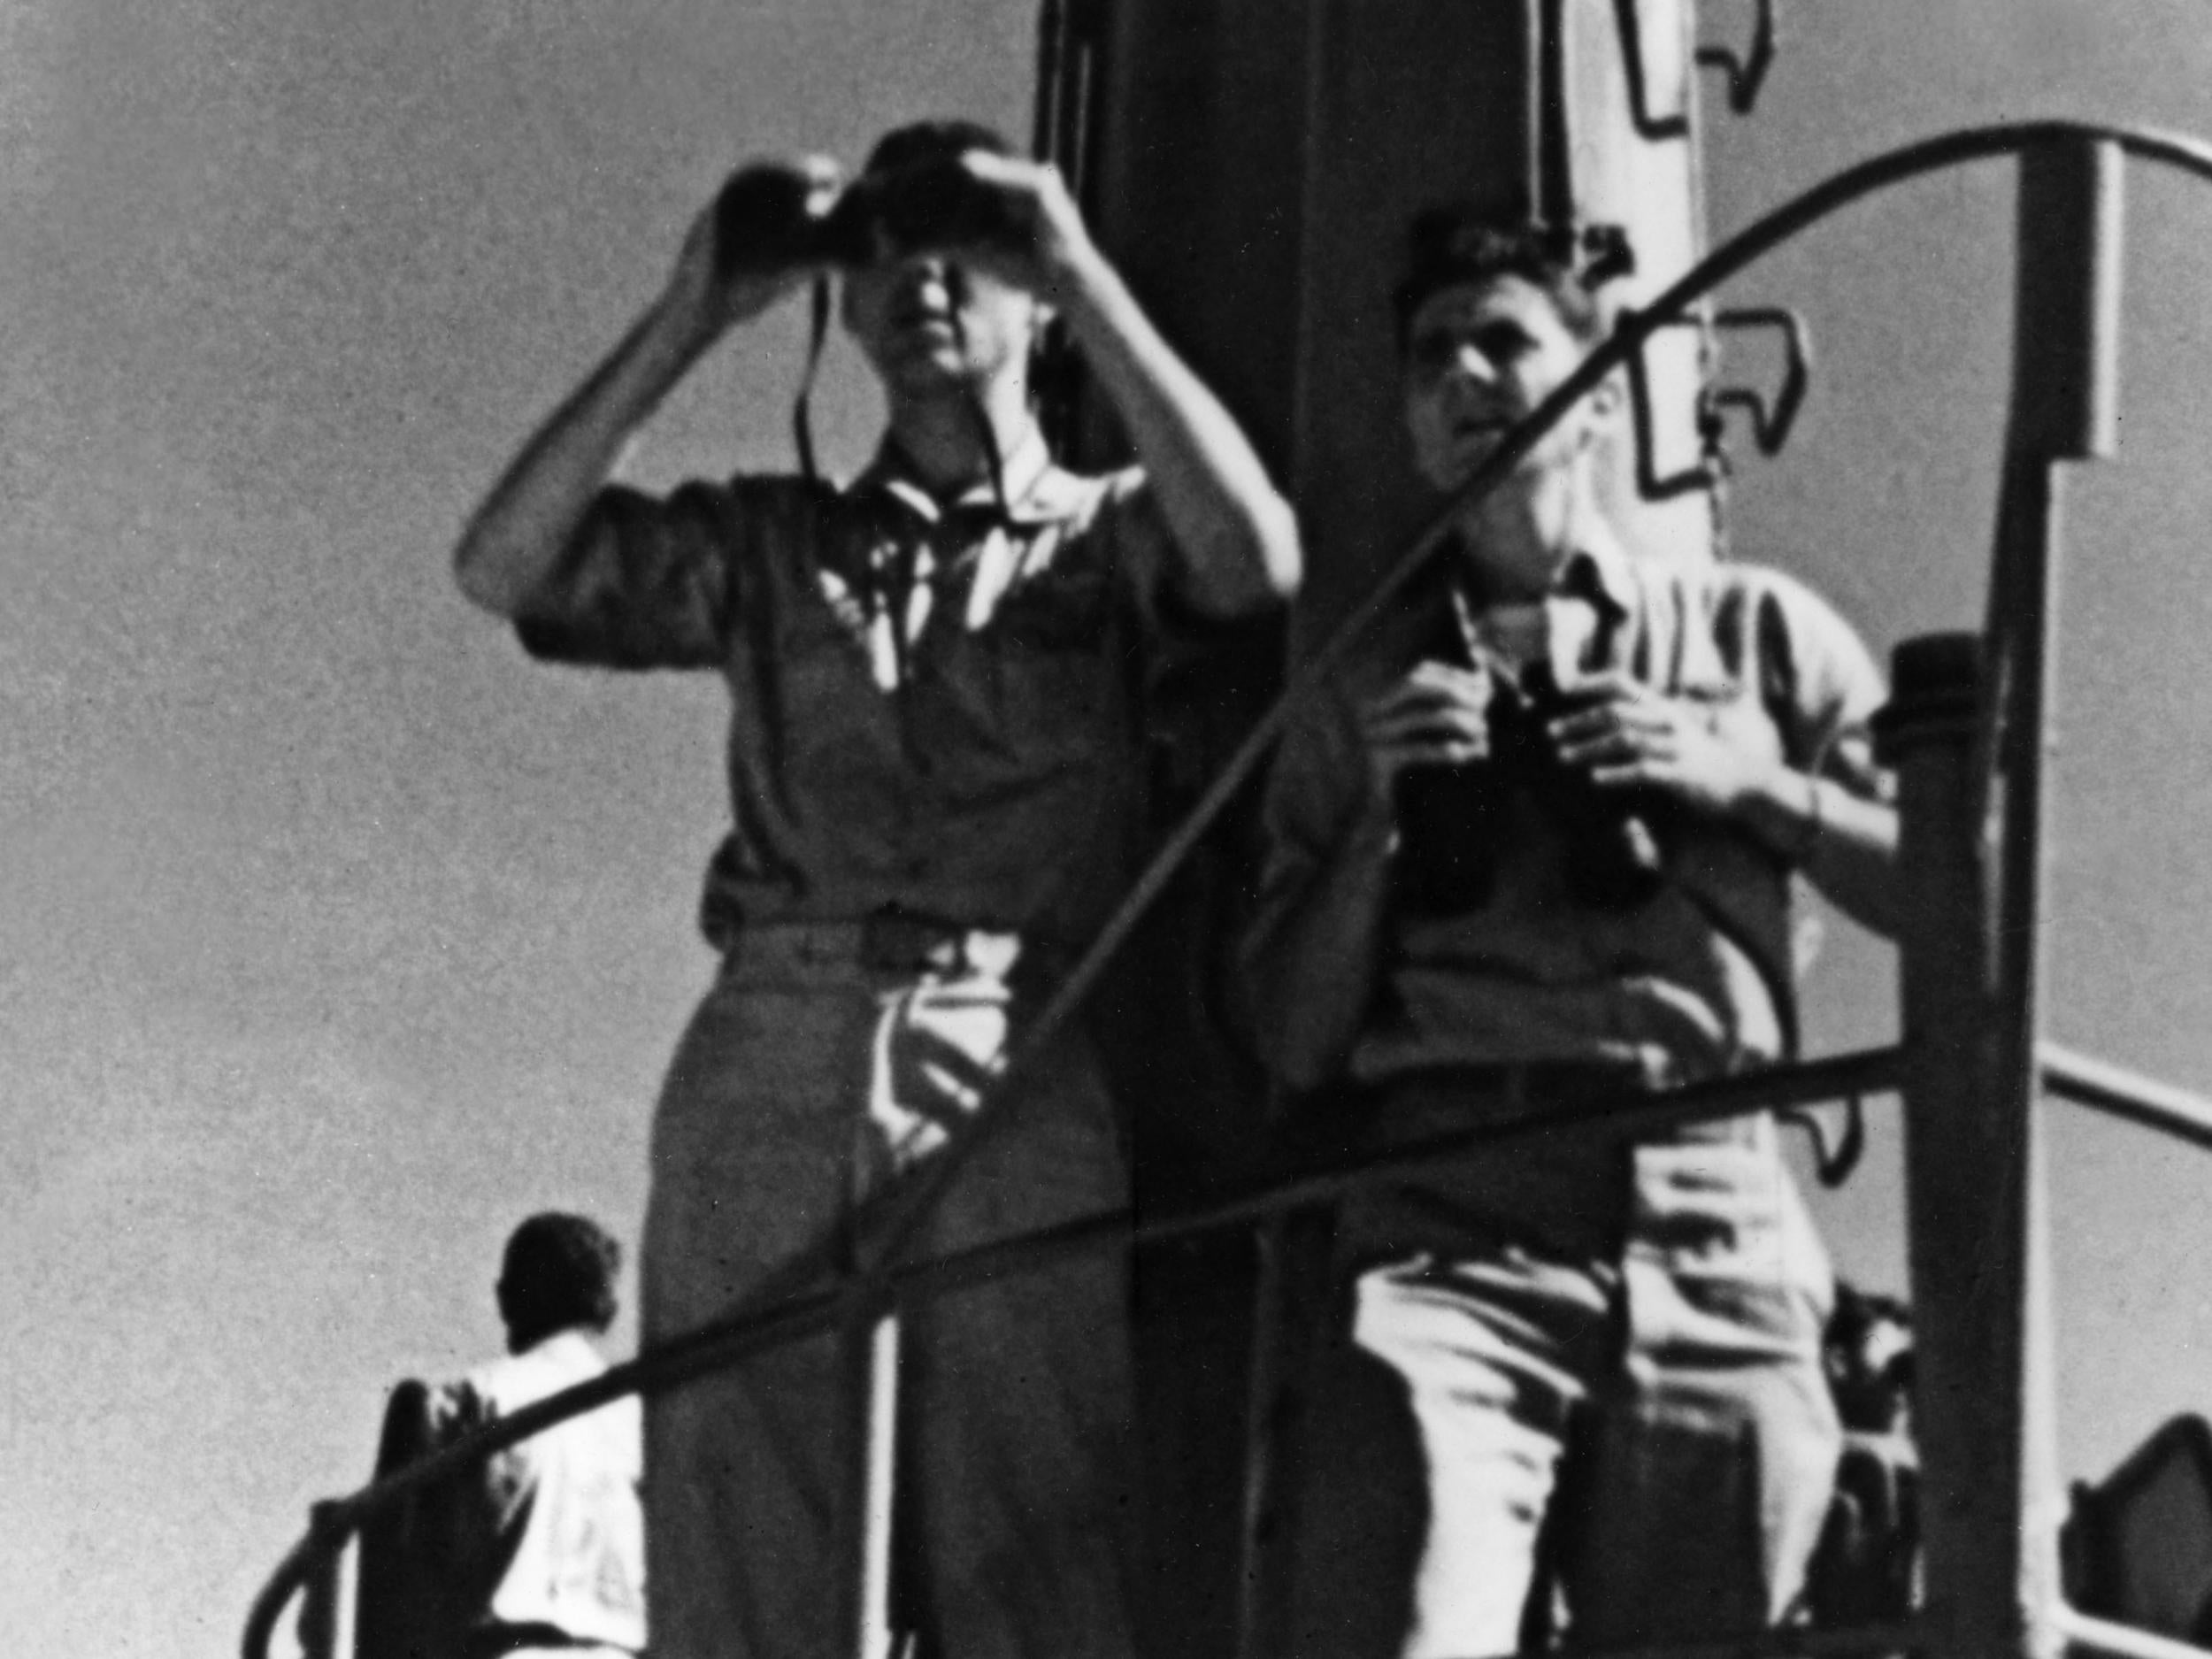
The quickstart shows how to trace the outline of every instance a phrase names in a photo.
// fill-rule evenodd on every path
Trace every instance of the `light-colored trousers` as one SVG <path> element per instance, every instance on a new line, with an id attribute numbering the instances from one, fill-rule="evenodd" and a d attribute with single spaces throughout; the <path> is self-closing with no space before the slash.
<path id="1" fill-rule="evenodd" d="M 1755 1632 L 1783 1616 L 1798 1594 L 1829 1502 L 1840 1436 L 1819 1361 L 1831 1279 L 1779 1152 L 1772 1120 L 1762 1117 L 1686 1133 L 1661 1146 L 1551 1144 L 1349 1201 L 1339 1225 L 1339 1302 L 1308 1401 L 1294 1623 L 1299 1659 L 1476 1659 L 1515 1651 L 1558 1594 L 1578 1647 L 1694 1640 Z M 1432 1131 L 1461 1113 L 1446 1092 L 1406 1113 L 1411 1129 Z"/>
<path id="2" fill-rule="evenodd" d="M 903 1321 L 896 1552 L 901 1618 L 951 1659 L 1130 1659 L 1137 1565 L 1125 1261 L 1118 1252 L 967 1289 L 914 1311 Z M 857 1186 L 882 1180 L 926 1135 L 883 1122 L 885 1022 L 925 975 L 868 965 L 840 927 L 765 927 L 741 938 L 681 1041 L 658 1107 L 643 1268 L 645 1340 L 657 1342 L 719 1317 L 778 1260 L 848 1213 Z M 842 1417 L 835 1344 L 822 1339 L 647 1402 L 645 1505 L 655 1659 L 843 1659 L 838 1553 L 849 1536 L 841 1482 L 854 1425 Z M 1126 1202 L 1110 1104 L 1088 1047 L 1071 1039 L 1033 1071 L 1021 1121 L 980 1151 L 908 1254 L 946 1252 Z M 925 1062 L 961 1070 L 956 1042 Z"/>

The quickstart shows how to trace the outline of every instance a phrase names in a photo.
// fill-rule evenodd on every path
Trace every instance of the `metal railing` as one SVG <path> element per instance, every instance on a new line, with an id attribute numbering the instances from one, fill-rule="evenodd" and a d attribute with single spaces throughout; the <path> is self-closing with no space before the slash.
<path id="1" fill-rule="evenodd" d="M 1924 1489 L 1925 1606 L 1910 1622 L 1637 1649 L 1635 1659 L 1926 1651 L 1951 1659 L 2053 1655 L 2062 1642 L 2137 1659 L 2187 1659 L 2199 1650 L 2078 1614 L 2058 1597 L 2035 1097 L 2048 1093 L 2212 1148 L 2212 1103 L 2039 1041 L 2040 845 L 2060 462 L 2103 453 L 2110 412 L 2121 157 L 2131 155 L 2212 180 L 2212 145 L 2150 130 L 2049 120 L 1950 132 L 1865 161 L 1809 189 L 1728 241 L 1632 317 L 1503 442 L 1305 662 L 1050 998 L 994 1080 L 988 1101 L 938 1155 L 874 1203 L 861 1229 L 872 1246 L 858 1267 L 842 1267 L 850 1222 L 798 1251 L 723 1317 L 517 1413 L 351 1496 L 314 1505 L 312 1524 L 257 1596 L 242 1637 L 245 1659 L 263 1659 L 284 1608 L 303 1591 L 302 1642 L 316 1659 L 333 1651 L 342 1552 L 365 1523 L 430 1485 L 616 1397 L 663 1393 L 780 1345 L 839 1331 L 870 1413 L 879 1413 L 890 1379 L 884 1333 L 899 1308 L 1066 1257 L 1268 1220 L 1414 1164 L 1586 1124 L 1647 1134 L 1697 1120 L 1895 1091 L 1904 1098 Z M 1783 242 L 1863 196 L 1935 171 L 2006 155 L 2022 158 L 2016 382 L 1987 625 L 1979 641 L 1943 635 L 1907 643 L 1880 739 L 1901 779 L 1902 1044 L 1578 1110 L 1535 1124 L 1486 1126 L 1294 1176 L 1191 1210 L 1135 1220 L 1119 1208 L 917 1263 L 897 1256 L 985 1139 L 1002 1133 L 1022 1109 L 1016 1081 L 1074 1016 L 1108 963 L 1266 755 L 1294 709 L 1436 553 L 1465 506 L 1497 485 L 1561 417 L 1686 309 Z M 855 1530 L 848 1588 L 855 1652 L 873 1659 L 887 1649 L 879 1609 L 881 1538 Z M 860 1481 L 887 1481 L 888 1459 L 877 1457 Z"/>

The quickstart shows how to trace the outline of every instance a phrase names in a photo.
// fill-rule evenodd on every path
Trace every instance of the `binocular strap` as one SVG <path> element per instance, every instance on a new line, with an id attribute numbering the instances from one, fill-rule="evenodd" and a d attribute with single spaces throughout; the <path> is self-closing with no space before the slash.
<path id="1" fill-rule="evenodd" d="M 830 278 L 818 273 L 811 282 L 809 342 L 802 377 L 792 411 L 793 438 L 802 473 L 810 487 L 820 481 L 810 425 L 810 398 L 826 339 L 831 307 Z"/>
<path id="2" fill-rule="evenodd" d="M 811 429 L 810 400 L 826 341 L 831 311 L 830 277 L 818 273 L 810 284 L 808 344 L 800 383 L 792 409 L 792 436 L 802 474 L 810 486 L 818 486 L 821 480 Z M 964 401 L 986 460 L 995 503 L 1002 517 L 1010 511 L 998 438 L 980 400 L 970 388 Z M 956 307 L 950 321 L 964 353 L 965 337 Z"/>

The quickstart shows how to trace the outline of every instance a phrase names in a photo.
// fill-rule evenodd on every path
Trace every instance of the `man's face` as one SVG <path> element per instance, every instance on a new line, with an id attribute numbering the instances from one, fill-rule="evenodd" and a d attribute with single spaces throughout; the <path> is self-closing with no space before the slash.
<path id="1" fill-rule="evenodd" d="M 1548 397 L 1581 364 L 1587 353 L 1542 288 L 1517 275 L 1442 288 L 1424 301 L 1410 319 L 1402 365 L 1403 408 L 1417 469 L 1439 492 L 1455 490 L 1493 450 L 1508 429 Z M 1526 476 L 1571 465 L 1611 410 L 1610 382 L 1584 398 L 1520 463 L 1517 474 Z"/>
<path id="2" fill-rule="evenodd" d="M 890 389 L 925 395 L 958 384 L 979 386 L 1026 360 L 1038 323 L 1038 306 L 1029 296 L 982 273 L 938 256 L 918 256 L 872 264 L 848 273 L 843 282 L 842 315 L 845 326 Z"/>

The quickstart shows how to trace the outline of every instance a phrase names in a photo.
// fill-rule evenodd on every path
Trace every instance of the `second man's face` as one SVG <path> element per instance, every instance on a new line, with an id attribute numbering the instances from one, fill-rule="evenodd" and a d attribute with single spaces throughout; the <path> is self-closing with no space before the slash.
<path id="1" fill-rule="evenodd" d="M 844 278 L 842 313 L 846 326 L 890 388 L 912 393 L 927 393 L 954 383 L 979 384 L 1025 360 L 1035 331 L 1037 306 L 1032 297 L 989 276 L 938 256 L 918 256 L 853 269 Z"/>
<path id="2" fill-rule="evenodd" d="M 1542 288 L 1519 277 L 1508 275 L 1439 290 L 1423 302 L 1409 321 L 1402 365 L 1403 410 L 1417 469 L 1440 493 L 1457 488 L 1491 453 L 1509 428 L 1542 403 L 1580 365 L 1587 353 Z M 1589 442 L 1609 402 L 1594 393 L 1548 433 L 1516 470 L 1525 475 L 1571 465 Z"/>

